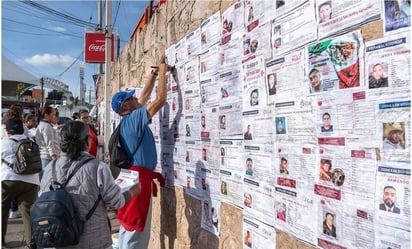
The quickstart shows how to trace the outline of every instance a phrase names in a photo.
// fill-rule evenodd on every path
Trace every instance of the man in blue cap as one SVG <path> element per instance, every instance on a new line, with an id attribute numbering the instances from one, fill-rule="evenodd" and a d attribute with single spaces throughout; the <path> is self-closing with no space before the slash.
<path id="1" fill-rule="evenodd" d="M 139 181 L 141 184 L 141 193 L 135 197 L 126 205 L 118 210 L 118 219 L 120 224 L 119 235 L 119 249 L 134 248 L 147 248 L 150 237 L 150 233 L 152 206 L 152 190 L 155 197 L 157 189 L 153 179 L 157 179 L 163 187 L 164 185 L 164 178 L 160 173 L 154 172 L 157 162 L 157 156 L 155 143 L 153 133 L 149 127 L 152 117 L 163 107 L 166 102 L 167 93 L 165 73 L 166 73 L 168 66 L 165 62 L 165 57 L 162 55 L 159 65 L 152 70 L 151 75 L 138 98 L 134 97 L 135 91 L 120 91 L 113 96 L 111 104 L 113 110 L 122 117 L 120 131 L 120 139 L 123 147 L 131 157 L 132 161 L 129 169 L 134 170 L 139 172 Z M 156 76 L 159 76 L 156 94 L 156 98 L 148 104 L 146 104 L 154 88 Z"/>

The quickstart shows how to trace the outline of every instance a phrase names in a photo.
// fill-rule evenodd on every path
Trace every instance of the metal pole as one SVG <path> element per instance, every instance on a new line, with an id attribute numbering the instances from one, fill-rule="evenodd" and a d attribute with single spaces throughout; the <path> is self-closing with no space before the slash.
<path id="1" fill-rule="evenodd" d="M 42 76 L 40 80 L 41 86 L 41 106 L 39 107 L 43 108 L 44 102 L 44 80 Z"/>
<path id="2" fill-rule="evenodd" d="M 98 24 L 97 31 L 101 32 L 102 30 L 102 0 L 98 0 Z M 101 74 L 103 73 L 103 64 L 99 63 L 101 64 L 98 64 L 98 73 Z"/>
<path id="3" fill-rule="evenodd" d="M 92 107 L 91 100 L 91 96 L 92 88 L 90 85 L 89 94 L 89 110 L 91 110 L 91 105 Z"/>
<path id="4" fill-rule="evenodd" d="M 108 147 L 108 143 L 110 138 L 111 130 L 110 112 L 111 108 L 111 86 L 110 82 L 111 74 L 111 37 L 112 33 L 111 18 L 111 13 L 112 1 L 108 0 L 106 3 L 106 24 L 105 47 L 105 108 L 104 141 L 104 150 L 105 160 L 108 161 L 109 153 Z"/>

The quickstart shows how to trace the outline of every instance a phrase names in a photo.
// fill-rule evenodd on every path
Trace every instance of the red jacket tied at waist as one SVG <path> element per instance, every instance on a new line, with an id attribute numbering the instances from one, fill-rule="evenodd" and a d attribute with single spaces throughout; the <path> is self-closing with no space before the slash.
<path id="1" fill-rule="evenodd" d="M 120 224 L 128 231 L 143 231 L 145 225 L 151 198 L 152 190 L 153 185 L 153 196 L 157 196 L 157 186 L 153 180 L 153 179 L 157 179 L 162 187 L 166 186 L 165 185 L 165 179 L 161 174 L 148 169 L 136 166 L 132 166 L 128 169 L 140 172 L 139 173 L 139 181 L 141 185 L 141 191 L 139 195 L 135 197 L 123 207 L 118 209 L 118 219 Z"/>

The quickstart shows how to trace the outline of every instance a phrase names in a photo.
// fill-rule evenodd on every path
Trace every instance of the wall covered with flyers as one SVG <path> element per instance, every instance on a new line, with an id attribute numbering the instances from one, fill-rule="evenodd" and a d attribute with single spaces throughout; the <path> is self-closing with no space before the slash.
<path id="1" fill-rule="evenodd" d="M 150 67 L 164 48 L 171 70 L 167 73 L 168 103 L 153 119 L 152 128 L 157 146 L 158 164 L 156 170 L 166 177 L 166 187 L 154 201 L 151 248 L 410 248 L 410 154 L 411 150 L 410 125 L 410 2 L 374 0 L 350 1 L 318 0 L 274 1 L 246 0 L 242 1 L 168 1 L 160 7 L 146 27 L 130 41 L 114 64 L 116 73 L 112 78 L 118 88 L 138 88 Z"/>

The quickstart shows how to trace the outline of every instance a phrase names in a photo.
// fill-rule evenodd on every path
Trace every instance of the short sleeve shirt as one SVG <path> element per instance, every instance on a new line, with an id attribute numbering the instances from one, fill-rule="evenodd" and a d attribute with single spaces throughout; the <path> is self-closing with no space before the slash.
<path id="1" fill-rule="evenodd" d="M 147 112 L 147 106 L 145 105 L 138 109 L 134 110 L 131 114 L 124 116 L 121 122 L 121 128 L 120 132 L 121 136 L 121 141 L 129 155 L 131 155 L 136 149 L 140 142 L 140 145 L 135 154 L 133 155 L 132 166 L 137 166 L 146 168 L 152 170 L 156 167 L 157 161 L 157 156 L 155 143 L 153 134 L 151 130 L 148 125 L 151 124 L 151 120 L 148 119 Z"/>

